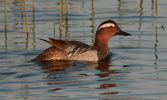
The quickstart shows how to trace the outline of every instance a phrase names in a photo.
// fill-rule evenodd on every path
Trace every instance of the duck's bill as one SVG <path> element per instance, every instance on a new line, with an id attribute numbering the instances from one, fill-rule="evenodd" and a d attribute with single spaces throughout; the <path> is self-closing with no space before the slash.
<path id="1" fill-rule="evenodd" d="M 130 36 L 132 35 L 128 33 L 121 30 L 120 30 L 118 34 L 117 35 Z"/>

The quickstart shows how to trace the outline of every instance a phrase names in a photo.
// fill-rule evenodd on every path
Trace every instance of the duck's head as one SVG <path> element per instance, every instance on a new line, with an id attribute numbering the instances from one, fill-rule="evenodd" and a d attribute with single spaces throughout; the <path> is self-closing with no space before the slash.
<path id="1" fill-rule="evenodd" d="M 102 41 L 103 43 L 107 42 L 108 44 L 108 42 L 112 37 L 118 35 L 128 36 L 132 35 L 128 33 L 121 30 L 116 22 L 112 20 L 107 20 L 103 22 L 99 25 L 99 26 L 96 33 L 96 41 L 95 39 L 96 43 L 98 41 Z"/>

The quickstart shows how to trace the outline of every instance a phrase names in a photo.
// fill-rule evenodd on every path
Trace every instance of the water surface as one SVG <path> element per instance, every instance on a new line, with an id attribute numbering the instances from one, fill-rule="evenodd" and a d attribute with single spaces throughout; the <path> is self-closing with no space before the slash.
<path id="1" fill-rule="evenodd" d="M 0 98 L 3 100 L 166 100 L 167 96 L 167 67 L 166 69 L 167 61 L 167 44 L 166 46 L 167 33 L 166 29 L 167 23 L 167 4 L 166 0 L 75 0 L 62 0 L 62 3 L 58 0 L 27 0 L 26 9 L 24 9 L 24 2 L 19 0 L 0 0 L 0 78 Z M 110 49 L 113 54 L 114 52 L 113 61 L 107 61 L 101 64 L 82 62 L 78 62 L 74 64 L 70 64 L 59 66 L 54 65 L 54 63 L 50 63 L 46 66 L 29 61 L 45 49 L 50 46 L 37 38 L 55 37 L 56 38 L 70 40 L 78 40 L 90 44 L 92 44 L 94 40 L 96 29 L 101 22 L 109 19 L 115 20 L 123 30 L 132 34 L 130 37 L 124 37 L 120 36 L 114 37 L 110 43 Z M 26 17 L 28 22 L 28 26 L 26 26 Z M 24 15 L 27 9 L 27 17 Z"/>

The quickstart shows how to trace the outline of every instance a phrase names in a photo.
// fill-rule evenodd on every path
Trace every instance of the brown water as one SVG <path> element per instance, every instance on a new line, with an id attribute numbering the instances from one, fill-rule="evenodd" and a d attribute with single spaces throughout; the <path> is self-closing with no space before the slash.
<path id="1" fill-rule="evenodd" d="M 0 96 L 1 100 L 166 100 L 167 96 L 167 33 L 166 29 L 167 23 L 167 0 L 69 0 L 67 6 L 65 0 L 62 3 L 57 0 L 27 0 L 26 7 L 28 9 L 24 9 L 24 2 L 20 0 L 0 0 L 0 77 Z M 37 38 L 43 38 L 52 37 L 71 40 L 78 40 L 92 45 L 92 43 L 96 29 L 101 22 L 108 19 L 112 19 L 119 23 L 120 27 L 133 35 L 129 37 L 122 37 L 120 36 L 114 37 L 110 43 L 110 49 L 114 54 L 113 61 L 106 61 L 105 63 L 97 65 L 84 62 L 61 66 L 57 67 L 53 67 L 52 63 L 48 66 L 41 65 L 28 61 L 50 46 Z M 25 10 L 27 10 L 27 18 L 25 15 Z M 26 33 L 26 27 L 30 31 Z M 28 22 L 26 26 L 26 18 Z"/>

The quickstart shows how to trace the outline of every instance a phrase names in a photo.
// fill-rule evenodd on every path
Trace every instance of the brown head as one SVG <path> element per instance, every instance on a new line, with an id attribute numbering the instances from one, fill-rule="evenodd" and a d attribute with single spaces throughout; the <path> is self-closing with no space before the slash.
<path id="1" fill-rule="evenodd" d="M 119 35 L 128 36 L 132 35 L 128 33 L 121 30 L 116 22 L 115 22 L 111 20 L 107 20 L 107 21 L 102 22 L 99 26 L 96 32 L 95 45 L 97 45 L 98 43 L 98 46 L 100 41 L 100 44 L 104 45 L 108 45 L 109 40 L 114 36 Z"/>

